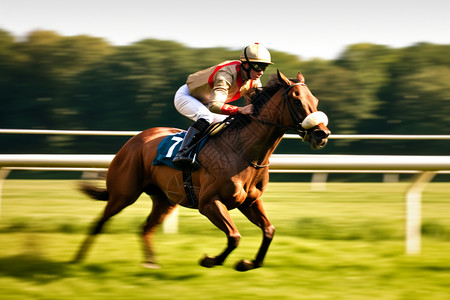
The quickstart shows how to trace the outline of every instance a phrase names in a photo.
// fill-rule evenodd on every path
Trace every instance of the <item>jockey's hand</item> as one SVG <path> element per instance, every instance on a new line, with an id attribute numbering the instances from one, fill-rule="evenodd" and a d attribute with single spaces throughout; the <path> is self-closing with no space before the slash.
<path id="1" fill-rule="evenodd" d="M 246 115 L 253 114 L 254 108 L 253 109 L 253 104 L 248 104 L 250 105 L 247 105 L 243 107 L 239 107 L 238 110 L 238 114 L 242 114 Z"/>

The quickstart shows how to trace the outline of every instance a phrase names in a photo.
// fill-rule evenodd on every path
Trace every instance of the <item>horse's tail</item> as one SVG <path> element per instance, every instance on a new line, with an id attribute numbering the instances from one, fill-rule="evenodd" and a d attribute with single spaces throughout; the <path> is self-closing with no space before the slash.
<path id="1" fill-rule="evenodd" d="M 81 191 L 87 195 L 91 198 L 96 200 L 107 201 L 109 198 L 109 192 L 108 190 L 103 188 L 99 188 L 87 183 L 83 183 L 79 185 L 80 192 Z"/>

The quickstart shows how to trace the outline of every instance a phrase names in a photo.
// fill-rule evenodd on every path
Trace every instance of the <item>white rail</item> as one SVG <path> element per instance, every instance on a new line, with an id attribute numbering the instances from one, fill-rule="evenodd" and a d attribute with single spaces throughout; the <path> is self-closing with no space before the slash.
<path id="1" fill-rule="evenodd" d="M 294 170 L 311 171 L 322 170 L 341 171 L 345 170 L 374 171 L 446 171 L 450 170 L 450 156 L 419 156 L 375 155 L 292 155 L 274 154 L 270 159 L 270 169 L 275 170 Z M 20 167 L 62 168 L 107 168 L 115 155 L 87 154 L 0 154 L 0 168 L 5 167 L 13 168 Z"/>
<path id="2" fill-rule="evenodd" d="M 421 156 L 413 155 L 409 156 L 389 155 L 272 155 L 270 162 L 271 169 L 288 170 L 294 170 L 299 169 L 315 171 L 316 170 L 326 170 L 339 171 L 346 170 L 369 171 L 439 171 L 450 170 L 450 156 Z"/>
<path id="3" fill-rule="evenodd" d="M 52 135 L 78 135 L 101 136 L 133 136 L 141 132 L 139 131 L 108 131 L 74 130 L 44 130 L 22 129 L 0 129 L 0 134 L 29 134 Z"/>
<path id="4" fill-rule="evenodd" d="M 134 136 L 142 131 L 103 131 L 81 130 L 49 130 L 27 129 L 0 129 L 0 134 L 30 134 L 53 135 L 77 135 L 100 136 Z M 384 140 L 450 140 L 450 135 L 391 135 L 369 134 L 357 134 L 353 135 L 337 134 L 332 134 L 328 139 L 350 139 L 365 140 L 369 139 Z M 284 139 L 299 139 L 300 137 L 295 134 L 285 134 Z"/>
<path id="5" fill-rule="evenodd" d="M 0 168 L 5 168 L 3 167 L 12 168 L 24 167 L 41 168 L 107 168 L 115 155 L 107 155 L 95 154 L 91 155 L 87 154 L 14 154 L 0 154 Z"/>
<path id="6" fill-rule="evenodd" d="M 357 140 L 450 140 L 450 135 L 391 135 L 369 134 L 355 134 L 351 135 L 339 134 L 331 134 L 328 139 L 347 139 L 352 140 L 350 139 Z M 296 139 L 301 138 L 297 135 L 293 134 L 285 134 L 283 138 L 290 139 Z"/>

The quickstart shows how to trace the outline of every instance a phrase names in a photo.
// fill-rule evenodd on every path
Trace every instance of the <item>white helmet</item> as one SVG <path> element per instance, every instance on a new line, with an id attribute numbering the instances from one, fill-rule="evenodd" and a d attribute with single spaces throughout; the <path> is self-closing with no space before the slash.
<path id="1" fill-rule="evenodd" d="M 240 59 L 243 63 L 256 62 L 267 64 L 273 64 L 271 61 L 271 56 L 269 52 L 266 48 L 258 44 L 257 42 L 246 47 L 242 52 L 240 56 Z"/>

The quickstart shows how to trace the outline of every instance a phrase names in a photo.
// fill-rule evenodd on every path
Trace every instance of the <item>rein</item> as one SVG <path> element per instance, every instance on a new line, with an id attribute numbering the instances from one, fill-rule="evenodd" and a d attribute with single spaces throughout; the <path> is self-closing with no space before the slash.
<path id="1" fill-rule="evenodd" d="M 301 137 L 303 141 L 307 140 L 309 131 L 319 124 L 321 123 L 328 124 L 328 118 L 323 112 L 317 111 L 310 114 L 302 119 L 297 112 L 291 101 L 289 101 L 288 93 L 294 86 L 306 86 L 306 83 L 298 82 L 283 88 L 282 98 L 283 102 L 281 118 L 281 123 L 277 123 L 257 118 L 257 117 L 250 115 L 250 119 L 254 120 L 262 124 L 279 128 L 283 133 L 283 134 L 289 130 L 293 130 L 295 132 Z M 238 129 L 237 138 L 238 146 L 243 157 L 250 165 L 256 169 L 264 168 L 269 166 L 269 164 L 261 165 L 254 162 L 246 156 L 243 150 L 240 136 L 240 132 Z M 284 118 L 286 107 L 288 109 L 291 119 L 295 125 L 293 126 L 288 126 L 282 125 L 284 122 Z M 273 96 L 264 93 L 265 101 L 269 101 Z"/>
<path id="2" fill-rule="evenodd" d="M 284 117 L 284 112 L 287 105 L 290 115 L 295 124 L 299 125 L 296 127 L 288 126 L 284 126 L 278 123 L 273 122 L 260 119 L 250 115 L 251 119 L 252 119 L 266 125 L 272 126 L 282 129 L 283 133 L 289 130 L 289 129 L 293 130 L 299 134 L 303 140 L 306 136 L 308 131 L 301 127 L 301 120 L 299 116 L 295 112 L 295 110 L 289 100 L 287 94 L 292 88 L 299 85 L 306 86 L 306 84 L 302 83 L 296 83 L 292 85 L 291 84 L 288 88 L 284 88 L 283 95 L 283 109 L 282 114 Z M 258 169 L 264 168 L 269 166 L 269 164 L 262 165 L 254 162 L 246 156 L 243 150 L 240 135 L 239 129 L 237 135 L 237 140 L 240 151 L 243 157 L 253 168 Z"/>
<path id="3" fill-rule="evenodd" d="M 292 130 L 299 134 L 302 139 L 304 140 L 308 131 L 301 126 L 301 120 L 290 102 L 287 95 L 290 90 L 294 87 L 299 85 L 306 86 L 306 84 L 302 83 L 295 83 L 284 89 L 283 94 L 283 109 L 282 114 L 284 117 L 284 112 L 287 105 L 292 121 L 296 124 L 299 124 L 295 127 L 291 126 L 285 126 L 278 123 L 273 122 L 264 120 L 251 116 L 252 119 L 262 124 L 273 126 L 281 129 L 282 131 L 287 132 L 288 130 Z"/>

